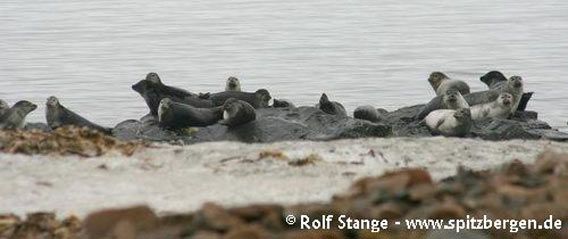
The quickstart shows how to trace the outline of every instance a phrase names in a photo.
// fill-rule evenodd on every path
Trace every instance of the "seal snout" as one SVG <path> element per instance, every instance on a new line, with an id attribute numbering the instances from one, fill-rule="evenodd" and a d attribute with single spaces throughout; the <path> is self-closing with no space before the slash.
<path id="1" fill-rule="evenodd" d="M 512 83 L 513 87 L 518 88 L 522 87 L 523 85 L 522 78 L 519 76 L 512 76 L 511 78 L 510 76 L 510 81 L 512 81 Z"/>

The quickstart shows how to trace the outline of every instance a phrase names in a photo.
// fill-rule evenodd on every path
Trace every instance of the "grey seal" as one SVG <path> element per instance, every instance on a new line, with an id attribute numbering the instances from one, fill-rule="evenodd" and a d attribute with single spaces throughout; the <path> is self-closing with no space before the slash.
<path id="1" fill-rule="evenodd" d="M 373 122 L 377 122 L 382 121 L 385 119 L 384 118 L 379 111 L 379 110 L 374 107 L 370 105 L 363 105 L 365 106 L 360 106 L 355 109 L 353 115 L 354 118 L 358 119 L 367 120 Z"/>
<path id="2" fill-rule="evenodd" d="M 457 90 L 463 95 L 470 94 L 470 88 L 468 84 L 463 81 L 454 79 L 450 79 L 448 76 L 441 72 L 432 72 L 429 77 L 428 80 L 437 95 L 442 95 L 448 90 L 452 89 Z"/>
<path id="3" fill-rule="evenodd" d="M 256 120 L 256 112 L 254 108 L 248 103 L 244 101 L 238 100 L 234 98 L 229 98 L 223 106 L 223 119 L 218 123 L 225 125 L 229 127 L 234 127 L 245 124 L 252 121 Z"/>
<path id="4" fill-rule="evenodd" d="M 3 114 L 0 117 L 0 129 L 22 129 L 25 124 L 25 119 L 28 114 L 36 109 L 37 109 L 37 105 L 25 100 L 21 100 L 23 101 L 19 101 L 10 108 Z"/>
<path id="5" fill-rule="evenodd" d="M 222 106 L 229 98 L 233 98 L 244 101 L 248 103 L 256 109 L 261 108 L 267 108 L 271 99 L 270 93 L 265 89 L 260 89 L 255 92 L 249 92 L 227 91 L 217 93 L 205 94 L 199 97 L 207 99 L 212 101 L 214 106 Z"/>
<path id="6" fill-rule="evenodd" d="M 275 108 L 293 108 L 297 107 L 289 100 L 285 99 L 274 99 L 273 101 L 273 105 L 271 105 Z"/>
<path id="7" fill-rule="evenodd" d="M 328 114 L 343 116 L 347 116 L 346 110 L 345 109 L 343 105 L 335 101 L 330 101 L 328 97 L 324 92 L 320 97 L 319 104 L 316 105 L 319 109 Z"/>
<path id="8" fill-rule="evenodd" d="M 239 79 L 235 77 L 232 76 L 227 79 L 226 84 L 225 91 L 241 91 L 241 85 Z"/>
<path id="9" fill-rule="evenodd" d="M 418 119 L 422 119 L 431 112 L 435 110 L 442 109 L 454 109 L 469 108 L 469 105 L 465 99 L 458 90 L 450 89 L 443 94 L 432 99 L 423 109 L 417 116 Z"/>
<path id="10" fill-rule="evenodd" d="M 48 126 L 52 129 L 56 129 L 60 127 L 67 126 L 87 127 L 107 134 L 111 133 L 112 129 L 101 126 L 90 121 L 81 116 L 62 105 L 58 99 L 54 96 L 50 96 L 46 102 L 46 119 Z"/>
<path id="11" fill-rule="evenodd" d="M 9 104 L 5 101 L 0 99 L 0 116 L 1 116 L 10 109 L 10 108 Z"/>
<path id="12" fill-rule="evenodd" d="M 209 100 L 205 100 L 200 98 L 195 94 L 179 88 L 165 85 L 156 73 L 152 72 L 147 74 L 146 78 L 132 85 L 132 89 L 140 94 L 144 99 L 150 110 L 150 115 L 157 116 L 158 112 L 158 108 L 161 100 L 165 98 L 169 98 L 173 101 L 182 103 L 201 108 L 206 108 L 213 107 L 213 103 Z"/>
<path id="13" fill-rule="evenodd" d="M 513 114 L 517 109 L 523 94 L 523 81 L 521 77 L 517 76 L 511 76 L 506 82 L 506 83 L 497 88 L 484 91 L 470 93 L 470 94 L 463 96 L 466 102 L 471 106 L 489 103 L 495 101 L 499 96 L 502 92 L 508 93 L 512 95 L 514 100 L 513 103 L 513 107 L 510 109 Z M 427 115 L 431 112 L 438 109 L 444 109 L 442 102 L 442 96 L 436 96 L 420 111 L 416 117 L 417 119 L 421 119 Z"/>
<path id="14" fill-rule="evenodd" d="M 203 127 L 215 124 L 223 118 L 223 111 L 222 107 L 203 108 L 199 108 L 189 105 L 173 101 L 169 98 L 165 98 L 160 101 L 158 116 L 159 124 L 162 127 L 172 129 L 177 129 L 189 127 Z"/>
<path id="15" fill-rule="evenodd" d="M 488 103 L 483 104 L 475 105 L 470 108 L 471 112 L 472 118 L 475 121 L 487 118 L 499 118 L 504 119 L 508 118 L 511 114 L 511 109 L 513 106 L 514 100 L 512 95 L 503 91 L 495 101 Z"/>
<path id="16" fill-rule="evenodd" d="M 456 110 L 448 109 L 443 109 L 432 111 L 424 120 L 426 124 L 431 130 L 434 134 L 440 134 L 446 136 L 462 137 L 466 135 L 471 131 L 472 121 L 470 109 L 460 109 Z"/>
<path id="17" fill-rule="evenodd" d="M 504 83 L 507 82 L 507 78 L 499 71 L 491 71 L 487 73 L 480 77 L 480 81 L 487 85 L 489 89 L 494 89 L 498 87 Z"/>

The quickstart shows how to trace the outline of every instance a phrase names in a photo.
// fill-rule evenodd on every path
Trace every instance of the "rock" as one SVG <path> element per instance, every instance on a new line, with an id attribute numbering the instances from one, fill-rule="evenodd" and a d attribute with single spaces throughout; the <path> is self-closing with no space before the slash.
<path id="1" fill-rule="evenodd" d="M 93 213 L 87 216 L 84 222 L 84 227 L 87 235 L 91 238 L 102 238 L 106 236 L 114 236 L 111 238 L 135 238 L 138 231 L 145 231 L 156 228 L 158 225 L 158 218 L 152 210 L 145 206 L 137 206 L 124 209 L 115 209 L 105 210 Z"/>

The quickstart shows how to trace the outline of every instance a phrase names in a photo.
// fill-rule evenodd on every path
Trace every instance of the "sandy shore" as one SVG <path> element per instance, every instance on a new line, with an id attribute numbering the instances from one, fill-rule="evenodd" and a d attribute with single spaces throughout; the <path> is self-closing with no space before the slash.
<path id="1" fill-rule="evenodd" d="M 467 139 L 451 139 L 440 137 L 418 139 L 414 138 L 363 139 L 326 142 L 284 142 L 269 144 L 246 144 L 230 142 L 205 143 L 188 146 L 157 145 L 151 148 L 142 150 L 129 157 L 116 154 L 87 159 L 73 156 L 33 156 L 0 154 L 0 213 L 15 213 L 20 215 L 35 211 L 53 211 L 62 216 L 73 214 L 80 216 L 101 208 L 130 206 L 134 204 L 147 204 L 162 213 L 191 211 L 196 209 L 208 200 L 227 206 L 236 206 L 250 203 L 269 202 L 288 204 L 329 200 L 333 194 L 344 191 L 356 179 L 364 176 L 379 175 L 386 171 L 402 167 L 425 167 L 438 179 L 453 175 L 458 165 L 476 169 L 491 168 L 513 159 L 532 162 L 538 154 L 546 150 L 568 152 L 568 144 L 545 141 L 527 141 L 519 140 L 496 142 Z M 300 166 L 296 165 L 310 155 L 310 164 Z"/>

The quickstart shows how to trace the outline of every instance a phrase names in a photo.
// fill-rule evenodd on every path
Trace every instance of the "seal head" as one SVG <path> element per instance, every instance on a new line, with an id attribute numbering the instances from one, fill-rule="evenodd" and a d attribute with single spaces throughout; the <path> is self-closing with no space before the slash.
<path id="1" fill-rule="evenodd" d="M 442 82 L 443 81 L 450 78 L 448 76 L 441 72 L 436 71 L 431 73 L 428 79 L 428 81 L 434 90 L 435 92 L 438 89 Z"/>
<path id="2" fill-rule="evenodd" d="M 503 83 L 507 81 L 507 79 L 501 72 L 497 71 L 491 71 L 480 77 L 480 81 L 481 81 L 486 84 L 489 88 L 489 89 L 493 89 L 494 88 L 501 83 Z"/>
<path id="3" fill-rule="evenodd" d="M 316 106 L 324 112 L 328 114 L 335 115 L 343 116 L 347 116 L 345 108 L 339 103 L 334 101 L 330 101 L 328 97 L 324 92 L 320 97 L 319 104 Z"/>
<path id="4" fill-rule="evenodd" d="M 219 121 L 220 124 L 226 125 L 229 127 L 234 127 L 248 123 L 254 121 L 256 118 L 256 112 L 254 108 L 248 103 L 244 101 L 238 100 L 234 98 L 229 98 L 223 106 L 223 120 Z"/>
<path id="5" fill-rule="evenodd" d="M 10 107 L 9 104 L 5 101 L 0 99 L 0 116 L 1 116 L 6 112 L 8 111 Z"/>
<path id="6" fill-rule="evenodd" d="M 241 87 L 239 79 L 235 77 L 232 76 L 227 79 L 226 84 L 225 91 L 241 91 Z"/>

